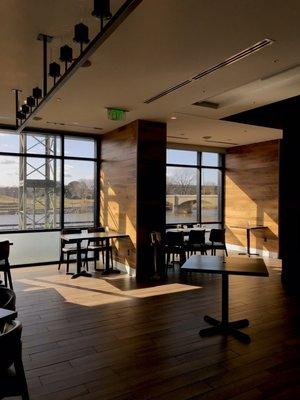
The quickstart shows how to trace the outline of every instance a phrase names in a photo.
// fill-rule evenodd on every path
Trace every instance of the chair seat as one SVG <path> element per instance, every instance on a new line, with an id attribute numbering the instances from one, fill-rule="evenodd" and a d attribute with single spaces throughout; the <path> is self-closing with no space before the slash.
<path id="1" fill-rule="evenodd" d="M 187 250 L 200 249 L 201 249 L 201 250 L 206 248 L 206 245 L 204 243 L 200 244 L 202 243 L 197 244 L 193 243 L 188 243 L 188 241 L 185 245 L 185 247 Z"/>
<path id="2" fill-rule="evenodd" d="M 205 247 L 208 248 L 214 248 L 219 249 L 217 248 L 224 249 L 225 245 L 225 244 L 221 242 L 217 242 L 211 243 L 213 242 L 207 242 L 209 243 L 205 243 Z"/>
<path id="3" fill-rule="evenodd" d="M 63 253 L 76 254 L 77 252 L 77 247 L 63 247 L 62 250 Z M 81 248 L 81 252 L 85 252 L 86 250 L 86 248 Z"/>
<path id="4" fill-rule="evenodd" d="M 106 246 L 102 245 L 88 245 L 87 248 L 87 250 L 106 250 Z M 112 249 L 112 246 L 109 246 L 108 248 L 109 250 Z"/>

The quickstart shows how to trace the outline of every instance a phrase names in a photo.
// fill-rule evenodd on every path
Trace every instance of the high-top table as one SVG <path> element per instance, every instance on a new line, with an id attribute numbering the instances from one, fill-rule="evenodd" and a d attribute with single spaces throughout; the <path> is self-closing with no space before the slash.
<path id="1" fill-rule="evenodd" d="M 204 316 L 204 320 L 214 326 L 212 327 L 200 330 L 199 334 L 203 337 L 210 336 L 217 334 L 230 334 L 244 343 L 250 343 L 250 336 L 238 330 L 241 328 L 249 326 L 249 319 L 244 319 L 232 322 L 229 322 L 229 275 L 236 275 L 255 276 L 268 277 L 269 274 L 263 259 L 259 258 L 229 257 L 195 255 L 194 255 L 185 262 L 181 268 L 181 271 L 215 274 L 221 274 L 222 278 L 222 317 L 221 321 L 206 315 Z"/>
<path id="2" fill-rule="evenodd" d="M 122 238 L 129 237 L 129 235 L 112 231 L 107 232 L 102 232 L 86 233 L 82 232 L 79 234 L 72 234 L 62 235 L 61 238 L 65 241 L 71 243 L 77 243 L 77 273 L 71 276 L 73 280 L 81 276 L 89 277 L 93 276 L 85 270 L 82 266 L 81 255 L 81 242 L 85 240 L 94 239 L 101 239 L 105 241 L 106 254 L 105 255 L 105 269 L 102 273 L 102 275 L 108 275 L 112 273 L 118 273 L 120 272 L 109 267 L 109 251 L 110 239 Z"/>
<path id="3" fill-rule="evenodd" d="M 242 226 L 242 225 L 240 226 L 232 226 L 229 228 L 238 229 L 242 229 L 246 230 L 247 245 L 247 249 L 246 253 L 240 253 L 240 255 L 242 255 L 246 254 L 250 257 L 252 255 L 258 256 L 260 254 L 256 253 L 251 253 L 250 236 L 251 230 L 261 230 L 269 228 L 266 226 L 258 225 L 254 226 L 248 225 Z"/>

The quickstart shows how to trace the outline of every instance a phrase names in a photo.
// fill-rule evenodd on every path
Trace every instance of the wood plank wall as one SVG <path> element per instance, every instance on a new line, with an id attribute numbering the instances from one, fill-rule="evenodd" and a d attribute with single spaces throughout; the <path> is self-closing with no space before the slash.
<path id="1" fill-rule="evenodd" d="M 115 255 L 115 260 L 132 268 L 136 268 L 136 209 L 137 197 L 136 188 L 137 178 L 136 174 L 137 166 L 137 143 L 138 121 L 134 122 L 102 136 L 101 141 L 101 163 L 100 180 L 100 223 L 104 226 L 109 226 L 110 229 L 130 235 L 130 239 L 121 239 L 115 243 L 117 251 Z"/>
<path id="2" fill-rule="evenodd" d="M 279 185 L 279 140 L 260 143 L 236 147 L 228 149 L 226 156 L 225 210 L 225 221 L 227 237 L 227 243 L 238 246 L 246 246 L 246 231 L 232 228 L 233 226 L 246 225 L 249 221 L 251 225 L 265 225 L 269 228 L 266 230 L 252 231 L 251 238 L 251 247 L 256 248 L 257 250 L 270 252 L 272 257 L 278 255 L 278 207 Z"/>
<path id="3" fill-rule="evenodd" d="M 154 274 L 152 252 L 150 245 L 150 232 L 154 230 L 163 231 L 165 227 L 165 200 L 166 154 L 166 125 L 162 123 L 138 120 L 102 136 L 101 145 L 101 181 L 100 220 L 101 224 L 106 225 L 111 229 L 129 234 L 131 239 L 116 241 L 116 251 L 115 257 L 117 261 L 136 269 L 137 277 L 143 280 Z"/>

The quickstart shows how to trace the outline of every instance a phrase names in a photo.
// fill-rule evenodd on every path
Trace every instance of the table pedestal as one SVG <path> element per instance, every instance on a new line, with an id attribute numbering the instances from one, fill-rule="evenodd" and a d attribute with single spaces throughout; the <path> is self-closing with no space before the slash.
<path id="1" fill-rule="evenodd" d="M 211 335 L 219 334 L 232 335 L 237 339 L 244 343 L 250 343 L 251 339 L 249 335 L 239 331 L 239 329 L 246 327 L 249 325 L 248 319 L 244 319 L 236 321 L 229 322 L 229 294 L 228 275 L 223 273 L 222 278 L 222 320 L 220 321 L 216 319 L 209 316 L 204 316 L 204 321 L 214 326 L 200 330 L 199 335 L 202 337 L 213 336 Z"/>
<path id="2" fill-rule="evenodd" d="M 250 238 L 251 228 L 246 228 L 247 234 L 247 252 L 245 253 L 239 253 L 239 255 L 248 255 L 248 257 L 253 256 L 251 255 L 255 256 L 259 256 L 259 254 L 257 253 L 251 253 L 250 251 L 251 247 L 250 242 Z"/>
<path id="3" fill-rule="evenodd" d="M 70 279 L 75 279 L 81 276 L 88 277 L 89 277 L 93 276 L 84 269 L 82 269 L 81 250 L 81 243 L 79 240 L 77 243 L 77 273 L 72 275 L 72 278 Z"/>

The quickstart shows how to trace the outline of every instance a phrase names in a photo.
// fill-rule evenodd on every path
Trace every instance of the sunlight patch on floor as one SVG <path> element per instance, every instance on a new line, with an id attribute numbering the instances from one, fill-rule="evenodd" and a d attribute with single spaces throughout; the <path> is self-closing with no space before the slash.
<path id="1" fill-rule="evenodd" d="M 122 290 L 115 286 L 110 282 L 103 279 L 94 279 L 82 277 L 73 281 L 70 276 L 62 275 L 47 275 L 29 279 L 23 278 L 17 279 L 18 283 L 23 285 L 21 292 L 25 293 L 49 289 L 54 289 L 64 298 L 66 302 L 86 306 L 93 306 L 132 300 L 140 298 L 145 298 L 163 295 L 178 293 L 192 290 L 201 289 L 201 286 L 196 286 L 177 283 L 168 284 L 129 290 Z"/>

